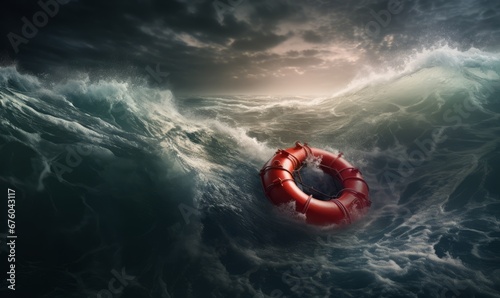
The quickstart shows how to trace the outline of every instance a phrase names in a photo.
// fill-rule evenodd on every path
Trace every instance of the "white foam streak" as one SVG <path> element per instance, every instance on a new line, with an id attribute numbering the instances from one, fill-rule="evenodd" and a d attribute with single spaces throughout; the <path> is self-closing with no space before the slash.
<path id="1" fill-rule="evenodd" d="M 213 127 L 214 129 L 227 135 L 238 145 L 239 150 L 245 157 L 249 157 L 256 161 L 263 162 L 267 161 L 273 154 L 274 150 L 268 147 L 267 147 L 266 143 L 259 142 L 256 138 L 248 136 L 247 132 L 244 128 L 240 127 L 234 128 L 230 127 L 226 124 L 222 123 L 218 121 L 206 121 L 206 123 L 209 127 Z"/>

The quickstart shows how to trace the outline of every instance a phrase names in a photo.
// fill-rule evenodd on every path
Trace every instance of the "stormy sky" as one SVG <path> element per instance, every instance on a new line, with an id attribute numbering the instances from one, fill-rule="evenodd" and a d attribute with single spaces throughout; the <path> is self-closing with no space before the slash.
<path id="1" fill-rule="evenodd" d="M 416 50 L 444 43 L 464 50 L 472 46 L 485 50 L 498 50 L 500 38 L 500 1 L 486 1 L 362 0 L 358 1 L 296 0 L 139 0 L 132 1 L 76 0 L 47 0 L 33 1 L 9 0 L 2 3 L 0 57 L 3 65 L 15 63 L 21 71 L 56 80 L 87 73 L 92 79 L 115 78 L 171 87 L 174 92 L 218 94 L 242 93 L 321 94 L 334 92 L 362 73 L 396 63 Z"/>

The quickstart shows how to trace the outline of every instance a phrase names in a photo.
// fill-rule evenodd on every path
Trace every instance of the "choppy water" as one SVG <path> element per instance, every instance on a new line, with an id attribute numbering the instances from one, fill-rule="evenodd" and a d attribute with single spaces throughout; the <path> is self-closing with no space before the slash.
<path id="1" fill-rule="evenodd" d="M 86 78 L 53 84 L 10 67 L 0 68 L 0 181 L 18 191 L 18 292 L 26 297 L 107 297 L 114 270 L 133 276 L 112 297 L 499 297 L 500 285 L 500 186 L 500 55 L 472 49 L 464 52 L 444 47 L 416 54 L 399 68 L 365 75 L 338 94 L 325 98 L 254 96 L 194 97 L 177 98 L 169 91 L 112 80 L 91 81 Z M 278 148 L 291 147 L 296 139 L 308 142 L 314 147 L 345 152 L 346 159 L 361 169 L 371 188 L 372 208 L 364 219 L 347 228 L 330 227 L 322 229 L 306 226 L 291 211 L 293 205 L 275 209 L 264 197 L 257 172 Z"/>

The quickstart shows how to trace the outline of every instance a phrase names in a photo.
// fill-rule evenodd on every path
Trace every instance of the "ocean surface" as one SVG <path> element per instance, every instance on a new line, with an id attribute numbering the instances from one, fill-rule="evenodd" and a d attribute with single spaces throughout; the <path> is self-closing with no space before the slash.
<path id="1" fill-rule="evenodd" d="M 17 273 L 17 297 L 133 297 L 500 297 L 500 54 L 473 49 L 459 50 L 444 46 L 412 54 L 399 65 L 362 74 L 342 91 L 323 97 L 291 96 L 177 96 L 168 90 L 115 79 L 92 80 L 85 76 L 56 83 L 18 71 L 15 67 L 0 67 L 0 180 L 3 194 L 8 187 L 16 190 Z M 278 148 L 289 148 L 298 140 L 326 150 L 344 152 L 345 158 L 361 170 L 370 186 L 372 207 L 365 217 L 350 226 L 311 227 L 293 212 L 293 206 L 275 207 L 265 198 L 257 172 Z M 6 238 L 6 226 L 2 224 L 1 236 Z M 6 223 L 6 212 L 2 211 L 1 220 Z M 2 278 L 0 284 L 3 289 L 8 283 Z M 7 258 L 3 248 L 2 263 Z"/>

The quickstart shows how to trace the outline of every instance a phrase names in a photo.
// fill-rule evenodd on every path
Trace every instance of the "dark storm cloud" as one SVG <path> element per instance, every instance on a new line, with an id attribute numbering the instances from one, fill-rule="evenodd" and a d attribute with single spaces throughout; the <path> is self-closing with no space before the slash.
<path id="1" fill-rule="evenodd" d="M 315 32 L 311 30 L 306 30 L 302 36 L 305 41 L 312 43 L 321 43 L 323 40 L 321 36 Z"/>
<path id="2" fill-rule="evenodd" d="M 274 1 L 254 0 L 243 0 L 241 4 L 222 13 L 216 10 L 211 0 L 168 0 L 104 1 L 91 0 L 71 1 L 66 4 L 57 4 L 59 10 L 29 38 L 25 38 L 22 30 L 26 20 L 33 23 L 33 16 L 43 10 L 37 2 L 25 0 L 4 2 L 1 12 L 1 61 L 16 61 L 21 69 L 37 73 L 46 73 L 53 77 L 62 76 L 78 71 L 95 74 L 131 77 L 142 76 L 157 84 L 145 69 L 158 67 L 171 74 L 167 77 L 173 88 L 179 90 L 222 90 L 226 87 L 251 85 L 277 78 L 284 78 L 310 74 L 316 78 L 327 69 L 341 65 L 344 72 L 353 72 L 358 64 L 383 61 L 393 55 L 426 45 L 442 38 L 463 46 L 495 46 L 500 39 L 499 18 L 500 4 L 492 4 L 486 1 L 410 1 L 378 0 L 374 1 L 278 0 Z M 26 39 L 19 45 L 17 54 L 11 41 L 13 34 Z M 59 3 L 54 0 L 41 0 L 42 3 Z M 346 60 L 338 65 L 338 60 Z"/>
<path id="3" fill-rule="evenodd" d="M 231 47 L 238 50 L 249 51 L 261 51 L 266 50 L 273 47 L 286 40 L 286 36 L 282 36 L 273 34 L 262 34 L 258 33 L 250 37 L 238 39 L 233 44 L 232 42 Z"/>
<path id="4" fill-rule="evenodd" d="M 270 30 L 275 29 L 277 25 L 283 22 L 302 23 L 306 23 L 310 21 L 304 9 L 308 5 L 307 1 L 303 2 L 299 1 L 265 1 L 259 0 L 257 1 L 251 1 L 252 5 L 252 11 L 250 14 L 250 23 L 255 24 L 265 30 Z"/>

